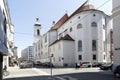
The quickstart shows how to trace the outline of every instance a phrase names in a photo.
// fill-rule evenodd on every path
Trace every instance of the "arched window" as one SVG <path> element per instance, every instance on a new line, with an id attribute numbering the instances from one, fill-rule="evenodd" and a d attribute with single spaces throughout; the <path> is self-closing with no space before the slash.
<path id="1" fill-rule="evenodd" d="M 72 26 L 70 29 L 70 32 L 72 32 Z"/>
<path id="2" fill-rule="evenodd" d="M 77 27 L 77 29 L 82 28 L 82 24 L 78 24 Z"/>
<path id="3" fill-rule="evenodd" d="M 82 51 L 82 41 L 80 39 L 78 42 L 78 51 Z"/>
<path id="4" fill-rule="evenodd" d="M 96 51 L 97 49 L 97 44 L 96 40 L 92 40 L 92 51 Z"/>
<path id="5" fill-rule="evenodd" d="M 97 27 L 97 23 L 96 22 L 92 22 L 91 26 L 93 27 Z"/>
<path id="6" fill-rule="evenodd" d="M 39 36 L 40 32 L 39 33 L 39 29 L 37 29 L 37 36 Z"/>

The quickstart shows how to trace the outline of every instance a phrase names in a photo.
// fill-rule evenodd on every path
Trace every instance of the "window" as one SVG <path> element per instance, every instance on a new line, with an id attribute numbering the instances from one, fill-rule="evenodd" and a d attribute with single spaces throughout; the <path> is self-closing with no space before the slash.
<path id="1" fill-rule="evenodd" d="M 92 50 L 95 51 L 96 51 L 97 46 L 96 45 L 96 40 L 92 40 Z"/>
<path id="2" fill-rule="evenodd" d="M 97 15 L 93 14 L 94 17 Z"/>
<path id="3" fill-rule="evenodd" d="M 80 16 L 77 18 L 80 19 Z"/>
<path id="4" fill-rule="evenodd" d="M 104 61 L 106 57 L 104 54 Z"/>
<path id="5" fill-rule="evenodd" d="M 97 23 L 96 22 L 92 22 L 91 26 L 93 27 L 97 27 Z"/>
<path id="6" fill-rule="evenodd" d="M 67 29 L 65 30 L 63 31 L 66 32 L 67 32 L 68 29 Z"/>
<path id="7" fill-rule="evenodd" d="M 72 32 L 72 26 L 70 29 L 70 32 Z"/>
<path id="8" fill-rule="evenodd" d="M 93 60 L 96 60 L 96 55 L 94 53 L 93 58 Z"/>
<path id="9" fill-rule="evenodd" d="M 103 23 L 103 29 L 105 29 L 105 25 Z"/>
<path id="10" fill-rule="evenodd" d="M 45 36 L 45 44 L 47 41 L 47 36 Z"/>
<path id="11" fill-rule="evenodd" d="M 82 51 L 82 41 L 80 39 L 78 42 L 78 51 Z"/>
<path id="12" fill-rule="evenodd" d="M 59 37 L 62 37 L 62 33 L 61 34 L 60 32 Z"/>
<path id="13" fill-rule="evenodd" d="M 39 33 L 39 29 L 37 29 L 37 36 L 39 36 L 40 32 Z"/>
<path id="14" fill-rule="evenodd" d="M 43 44 L 41 42 L 41 48 L 43 48 Z"/>
<path id="15" fill-rule="evenodd" d="M 82 28 L 82 24 L 78 24 L 77 27 L 77 29 Z"/>
<path id="16" fill-rule="evenodd" d="M 79 55 L 78 58 L 80 60 L 82 60 L 82 55 Z"/>

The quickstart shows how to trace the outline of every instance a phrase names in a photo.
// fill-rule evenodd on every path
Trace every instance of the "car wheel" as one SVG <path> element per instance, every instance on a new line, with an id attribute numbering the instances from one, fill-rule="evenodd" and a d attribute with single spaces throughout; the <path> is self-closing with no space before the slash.
<path id="1" fill-rule="evenodd" d="M 115 77 L 120 78 L 120 74 L 118 73 L 114 73 Z"/>

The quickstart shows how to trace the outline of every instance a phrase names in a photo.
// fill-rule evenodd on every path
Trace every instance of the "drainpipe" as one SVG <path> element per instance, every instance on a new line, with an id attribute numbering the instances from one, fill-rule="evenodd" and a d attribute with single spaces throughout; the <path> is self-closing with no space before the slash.
<path id="1" fill-rule="evenodd" d="M 3 70 L 3 56 L 1 52 L 0 55 L 0 80 L 4 79 L 3 78 L 3 72 L 2 74 Z"/>

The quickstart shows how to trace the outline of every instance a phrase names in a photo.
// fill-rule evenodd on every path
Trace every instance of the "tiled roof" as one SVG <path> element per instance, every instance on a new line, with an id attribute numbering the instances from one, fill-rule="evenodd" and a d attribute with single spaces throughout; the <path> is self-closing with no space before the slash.
<path id="1" fill-rule="evenodd" d="M 57 29 L 67 21 L 69 17 L 67 16 L 69 15 L 65 14 L 53 27 L 50 29 Z"/>
<path id="2" fill-rule="evenodd" d="M 75 15 L 76 14 L 80 13 L 80 12 L 88 10 L 95 9 L 93 5 L 87 4 L 83 4 L 85 5 L 80 6 L 69 18 Z"/>
<path id="3" fill-rule="evenodd" d="M 61 40 L 63 40 L 74 41 L 74 39 L 72 39 L 68 34 L 63 37 L 59 37 L 61 38 L 55 41 L 51 44 L 50 45 L 50 46 L 56 43 Z"/>
<path id="4" fill-rule="evenodd" d="M 66 40 L 75 41 L 70 37 L 72 36 L 69 36 L 68 34 L 63 37 L 60 37 L 59 41 L 60 40 Z"/>
<path id="5" fill-rule="evenodd" d="M 94 8 L 94 6 L 89 4 L 86 2 L 81 6 L 74 12 L 73 13 L 73 14 L 68 17 L 68 15 L 66 14 L 52 27 L 51 30 L 54 30 L 59 28 L 69 19 L 76 14 L 77 14 L 83 11 L 89 10 L 93 10 Z"/>

